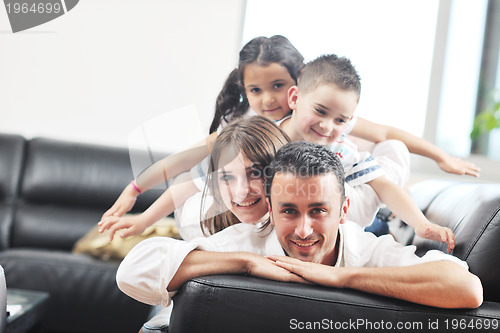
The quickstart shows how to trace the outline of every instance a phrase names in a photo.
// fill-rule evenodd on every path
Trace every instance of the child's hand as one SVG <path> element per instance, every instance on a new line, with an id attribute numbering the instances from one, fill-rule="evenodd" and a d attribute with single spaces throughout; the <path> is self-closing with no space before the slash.
<path id="1" fill-rule="evenodd" d="M 106 211 L 103 215 L 101 219 L 102 221 L 106 218 L 111 216 L 115 216 L 120 217 L 131 210 L 134 205 L 139 194 L 133 187 L 130 183 L 123 191 L 118 198 L 111 208 Z"/>
<path id="2" fill-rule="evenodd" d="M 465 161 L 459 158 L 454 157 L 447 155 L 442 161 L 438 162 L 438 166 L 444 171 L 450 173 L 461 175 L 467 174 L 475 177 L 479 177 L 480 168 L 471 162 Z"/>
<path id="3" fill-rule="evenodd" d="M 133 216 L 126 216 L 122 217 L 116 216 L 110 216 L 102 219 L 98 224 L 100 233 L 104 232 L 104 231 L 109 229 L 110 235 L 110 240 L 112 241 L 116 231 L 122 229 L 127 229 L 119 234 L 121 238 L 125 238 L 134 235 L 138 235 L 144 232 L 147 227 L 149 226 L 148 222 L 139 215 Z"/>
<path id="4" fill-rule="evenodd" d="M 429 222 L 427 223 L 423 223 L 418 226 L 415 230 L 416 235 L 420 237 L 436 241 L 440 241 L 448 244 L 447 252 L 450 253 L 454 249 L 455 245 L 455 236 L 453 232 L 450 228 L 440 226 L 433 223 Z"/>

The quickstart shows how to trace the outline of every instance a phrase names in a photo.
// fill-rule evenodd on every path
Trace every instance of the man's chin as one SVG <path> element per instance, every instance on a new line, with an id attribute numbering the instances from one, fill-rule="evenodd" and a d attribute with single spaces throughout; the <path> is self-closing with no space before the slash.
<path id="1" fill-rule="evenodd" d="M 302 254 L 298 253 L 299 254 L 294 254 L 294 258 L 298 259 L 305 262 L 311 262 L 315 263 L 317 262 L 316 257 L 315 255 L 306 254 Z"/>

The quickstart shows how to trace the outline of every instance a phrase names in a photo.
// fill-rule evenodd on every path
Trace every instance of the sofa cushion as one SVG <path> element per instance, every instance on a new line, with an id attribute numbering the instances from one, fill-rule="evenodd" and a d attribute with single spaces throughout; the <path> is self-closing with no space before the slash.
<path id="1" fill-rule="evenodd" d="M 11 238 L 13 247 L 37 247 L 49 249 L 58 249 L 70 251 L 77 240 L 84 236 L 100 219 L 102 215 L 115 201 L 123 189 L 133 177 L 128 149 L 70 142 L 41 138 L 36 138 L 28 142 L 25 167 L 20 192 L 19 203 L 16 207 L 14 225 Z M 139 197 L 132 212 L 142 211 L 152 203 L 161 193 L 157 190 L 151 190 Z"/>
<path id="2" fill-rule="evenodd" d="M 50 294 L 49 305 L 46 317 L 42 320 L 42 327 L 49 332 L 136 332 L 147 319 L 151 306 L 137 302 L 124 294 L 118 289 L 115 280 L 116 271 L 118 266 L 118 262 L 103 262 L 84 255 L 76 255 L 68 252 L 33 249 L 13 249 L 0 252 L 0 263 L 4 268 L 8 288 L 14 288 L 45 291 Z M 93 318 L 88 318 L 91 313 Z"/>
<path id="3" fill-rule="evenodd" d="M 25 173 L 22 185 L 22 195 L 26 200 L 34 202 L 46 202 L 64 204 L 76 206 L 91 206 L 103 209 L 108 208 L 116 199 L 123 188 L 133 177 L 130 165 L 128 150 L 120 148 L 105 147 L 79 143 L 74 143 L 42 138 L 36 138 L 29 142 Z"/>
<path id="4" fill-rule="evenodd" d="M 54 249 L 70 251 L 78 240 L 89 231 L 92 227 L 96 225 L 102 215 L 103 211 L 92 208 L 81 207 L 63 206 L 50 203 L 44 204 L 25 204 L 17 208 L 15 216 L 15 222 L 12 228 L 11 247 L 18 248 L 35 248 Z"/>

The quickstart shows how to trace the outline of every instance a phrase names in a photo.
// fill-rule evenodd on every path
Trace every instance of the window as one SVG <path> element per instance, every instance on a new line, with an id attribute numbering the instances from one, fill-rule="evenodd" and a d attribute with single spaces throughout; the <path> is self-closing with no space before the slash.
<path id="1" fill-rule="evenodd" d="M 302 1 L 298 0 L 278 1 L 248 0 L 243 38 L 244 43 L 259 35 L 269 36 L 279 34 L 286 36 L 308 60 L 325 53 L 335 53 L 350 58 L 362 78 L 362 90 L 360 103 L 356 112 L 360 116 L 378 123 L 394 126 L 433 142 L 449 153 L 461 157 L 468 157 L 471 149 L 470 134 L 475 113 L 488 0 L 469 1 L 463 0 L 443 1 L 354 0 L 350 1 L 334 0 Z"/>
<path id="2" fill-rule="evenodd" d="M 446 37 L 442 45 L 436 42 L 436 49 L 444 47 L 444 59 L 442 69 L 437 69 L 433 74 L 437 81 L 442 74 L 442 85 L 434 91 L 430 91 L 429 95 L 439 94 L 439 101 L 436 136 L 435 144 L 452 155 L 465 157 L 469 155 L 471 150 L 470 134 L 476 110 L 477 96 L 483 44 L 484 29 L 487 5 L 487 1 L 470 1 L 456 0 L 454 1 L 442 1 L 441 13 L 444 17 L 448 16 L 448 23 L 443 18 L 441 27 L 438 23 L 438 29 L 447 30 Z"/>
<path id="3" fill-rule="evenodd" d="M 427 103 L 428 85 L 431 73 L 434 40 L 438 10 L 438 1 L 358 0 L 347 1 L 339 0 L 322 0 L 306 1 L 296 0 L 278 1 L 248 0 L 243 38 L 244 43 L 257 36 L 269 36 L 280 34 L 288 38 L 304 56 L 307 62 L 324 53 L 332 53 L 350 58 L 361 76 L 362 90 L 359 106 L 356 111 L 358 115 L 374 122 L 398 127 L 421 137 L 424 130 Z"/>
<path id="4" fill-rule="evenodd" d="M 488 1 L 488 8 L 486 18 L 480 77 L 479 82 L 476 115 L 484 110 L 491 101 L 500 102 L 500 1 L 494 0 Z M 500 146 L 500 130 L 497 129 L 473 142 L 472 149 L 473 152 L 487 155 L 490 159 L 500 160 L 500 149 L 497 148 Z"/>

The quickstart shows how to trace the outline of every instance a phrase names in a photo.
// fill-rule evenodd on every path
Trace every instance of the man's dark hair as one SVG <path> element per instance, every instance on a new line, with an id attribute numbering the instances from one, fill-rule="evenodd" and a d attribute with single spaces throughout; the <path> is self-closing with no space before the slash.
<path id="1" fill-rule="evenodd" d="M 337 179 L 340 193 L 341 193 L 341 204 L 345 198 L 345 193 L 344 182 L 345 182 L 343 166 L 338 156 L 325 146 L 303 141 L 288 143 L 279 149 L 276 154 L 274 159 L 265 172 L 265 185 L 266 195 L 270 201 L 271 188 L 272 182 L 276 173 L 288 173 L 303 178 L 307 178 L 319 175 L 324 175 L 331 173 L 335 175 Z"/>

